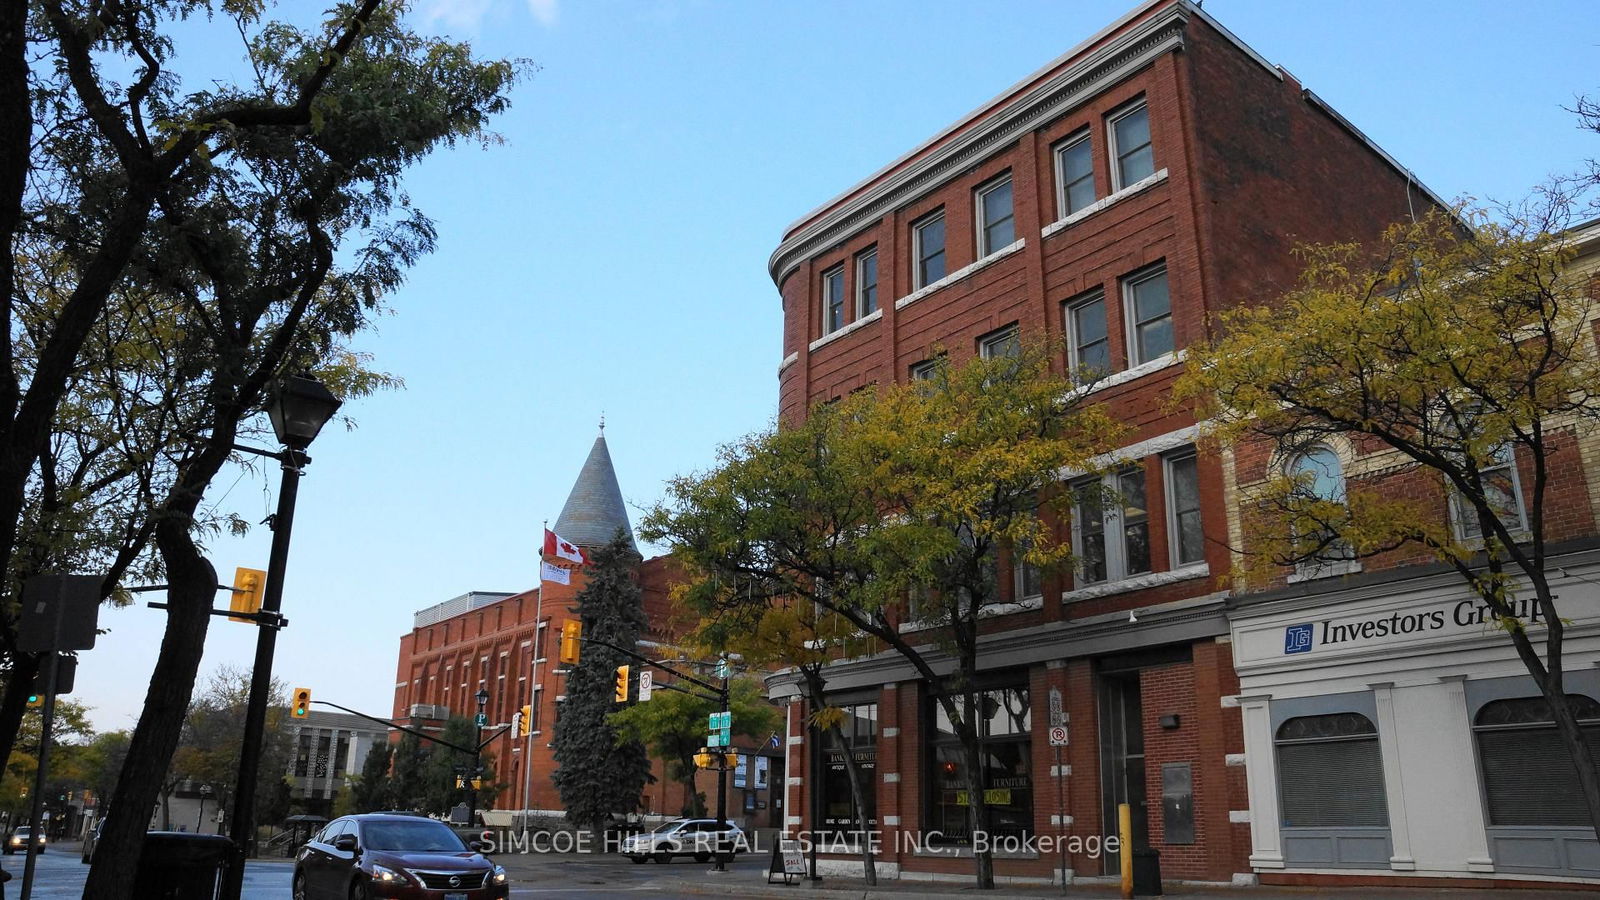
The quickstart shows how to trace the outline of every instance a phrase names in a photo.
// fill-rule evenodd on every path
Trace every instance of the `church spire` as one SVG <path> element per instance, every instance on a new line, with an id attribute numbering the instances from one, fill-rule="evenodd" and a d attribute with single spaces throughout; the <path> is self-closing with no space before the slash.
<path id="1" fill-rule="evenodd" d="M 555 522 L 554 531 L 565 539 L 585 548 L 596 548 L 609 543 L 619 527 L 625 532 L 630 546 L 637 552 L 629 519 L 601 425 L 602 431 L 595 441 L 560 514 Z"/>

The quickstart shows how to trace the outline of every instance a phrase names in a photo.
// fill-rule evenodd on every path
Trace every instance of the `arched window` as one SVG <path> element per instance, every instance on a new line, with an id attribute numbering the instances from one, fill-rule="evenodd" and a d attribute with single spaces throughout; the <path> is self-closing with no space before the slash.
<path id="1" fill-rule="evenodd" d="M 1542 696 L 1492 700 L 1477 712 L 1473 727 L 1477 742 L 1490 826 L 1587 826 L 1591 822 L 1572 759 L 1560 740 L 1548 702 Z M 1570 694 L 1566 697 L 1592 753 L 1600 755 L 1600 703 L 1586 695 Z"/>
<path id="2" fill-rule="evenodd" d="M 1378 732 L 1368 717 L 1352 711 L 1292 718 L 1282 722 L 1275 735 L 1283 828 L 1387 827 L 1388 821 Z"/>
<path id="3" fill-rule="evenodd" d="M 1340 458 L 1332 448 L 1319 444 L 1300 452 L 1289 461 L 1286 473 L 1297 482 L 1291 502 L 1296 504 L 1330 503 L 1344 504 L 1346 500 L 1346 486 Z M 1352 555 L 1347 544 L 1335 536 L 1330 524 L 1302 527 L 1296 535 L 1296 550 L 1306 556 L 1297 566 L 1300 577 L 1316 577 L 1346 572 Z"/>

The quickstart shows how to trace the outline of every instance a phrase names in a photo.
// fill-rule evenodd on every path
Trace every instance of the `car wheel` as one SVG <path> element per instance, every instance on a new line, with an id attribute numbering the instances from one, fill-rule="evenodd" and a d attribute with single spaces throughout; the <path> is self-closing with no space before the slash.
<path id="1" fill-rule="evenodd" d="M 305 885 L 305 878 L 303 873 L 295 872 L 292 883 L 292 896 L 293 900 L 307 900 L 307 895 Z"/>
<path id="2" fill-rule="evenodd" d="M 634 855 L 629 857 L 630 862 L 636 864 L 640 864 L 644 863 L 646 858 L 638 855 Z"/>
<path id="3" fill-rule="evenodd" d="M 698 863 L 706 863 L 710 858 L 710 854 L 706 852 L 698 852 L 694 854 L 694 860 Z"/>
<path id="4" fill-rule="evenodd" d="M 350 900 L 370 900 L 371 896 L 366 881 L 362 878 L 358 878 L 352 885 L 350 893 Z"/>
<path id="5" fill-rule="evenodd" d="M 659 864 L 668 864 L 671 860 L 671 854 L 666 852 L 656 852 L 652 858 Z"/>

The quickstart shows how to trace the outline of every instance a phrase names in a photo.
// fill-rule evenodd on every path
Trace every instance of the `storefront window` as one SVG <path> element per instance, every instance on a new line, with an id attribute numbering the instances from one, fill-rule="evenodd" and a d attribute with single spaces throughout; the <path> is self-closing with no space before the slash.
<path id="1" fill-rule="evenodd" d="M 1561 742 L 1547 701 L 1540 697 L 1493 700 L 1478 710 L 1474 723 L 1490 826 L 1589 826 L 1591 820 L 1570 755 Z M 1568 694 L 1567 701 L 1593 754 L 1600 755 L 1600 704 L 1588 696 Z"/>
<path id="2" fill-rule="evenodd" d="M 875 702 L 840 707 L 848 714 L 841 727 L 848 751 L 837 746 L 837 736 L 825 732 L 822 740 L 823 748 L 820 768 L 821 832 L 856 832 L 859 828 L 847 771 L 846 751 L 853 755 L 858 765 L 867 827 L 876 829 L 876 743 L 878 732 L 878 707 Z"/>
<path id="3" fill-rule="evenodd" d="M 992 837 L 1030 838 L 1033 831 L 1031 745 L 1031 714 L 1027 687 L 1003 687 L 984 690 L 978 697 L 977 709 L 980 737 L 981 782 L 988 814 L 986 829 Z M 961 745 L 943 705 L 934 702 L 930 719 L 931 795 L 925 818 L 930 841 L 965 845 L 972 840 L 967 816 L 969 803 L 966 767 Z"/>
<path id="4" fill-rule="evenodd" d="M 1388 822 L 1380 750 L 1376 728 L 1366 716 L 1352 712 L 1290 718 L 1279 727 L 1276 737 L 1283 827 L 1331 828 L 1369 826 L 1387 827 Z"/>

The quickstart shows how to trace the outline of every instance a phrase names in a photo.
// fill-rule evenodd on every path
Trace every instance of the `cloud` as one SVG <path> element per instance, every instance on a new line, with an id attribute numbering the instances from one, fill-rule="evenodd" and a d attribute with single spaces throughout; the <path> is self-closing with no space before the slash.
<path id="1" fill-rule="evenodd" d="M 441 24 L 444 28 L 472 32 L 477 31 L 494 0 L 423 0 L 416 8 L 416 12 L 422 21 L 430 25 Z"/>
<path id="2" fill-rule="evenodd" d="M 536 20 L 544 27 L 552 27 L 556 24 L 559 17 L 559 0 L 526 0 L 527 7 Z"/>

